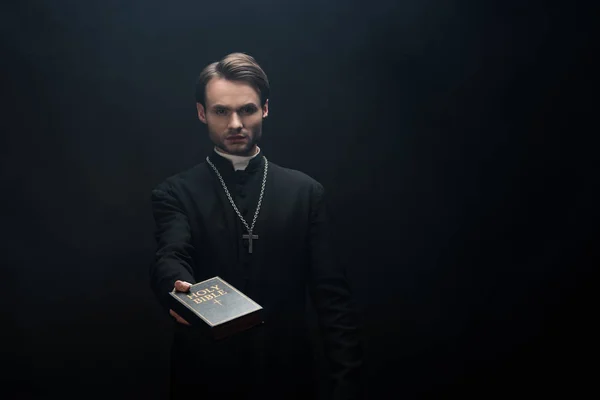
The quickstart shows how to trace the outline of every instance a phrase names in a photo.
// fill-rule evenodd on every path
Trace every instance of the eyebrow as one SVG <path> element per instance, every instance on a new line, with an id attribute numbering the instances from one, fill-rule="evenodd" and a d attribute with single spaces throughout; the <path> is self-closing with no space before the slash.
<path id="1" fill-rule="evenodd" d="M 211 107 L 211 109 L 223 108 L 222 109 L 230 110 L 232 109 L 228 107 L 220 104 L 216 104 Z M 252 103 L 249 103 L 245 104 L 238 108 L 240 109 L 251 106 L 257 108 L 256 104 Z"/>

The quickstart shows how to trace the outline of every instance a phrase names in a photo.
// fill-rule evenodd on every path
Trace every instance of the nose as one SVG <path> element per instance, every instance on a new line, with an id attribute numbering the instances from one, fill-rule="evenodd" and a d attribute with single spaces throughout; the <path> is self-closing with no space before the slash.
<path id="1" fill-rule="evenodd" d="M 237 113 L 233 112 L 229 121 L 229 124 L 228 128 L 232 130 L 240 130 L 243 126 L 241 119 Z"/>

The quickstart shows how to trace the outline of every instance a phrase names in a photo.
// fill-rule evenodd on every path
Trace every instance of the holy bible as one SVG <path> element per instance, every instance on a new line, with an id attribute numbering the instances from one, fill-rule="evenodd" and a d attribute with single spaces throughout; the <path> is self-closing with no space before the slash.
<path id="1" fill-rule="evenodd" d="M 172 299 L 172 309 L 193 326 L 206 331 L 212 338 L 219 340 L 255 326 L 262 323 L 262 307 L 218 276 L 195 284 L 191 286 L 189 292 L 180 292 L 174 291 L 170 292 Z"/>

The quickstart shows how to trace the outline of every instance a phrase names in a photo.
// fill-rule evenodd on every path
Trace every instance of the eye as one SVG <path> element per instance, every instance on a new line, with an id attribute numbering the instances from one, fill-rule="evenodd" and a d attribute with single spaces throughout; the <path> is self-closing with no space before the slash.
<path id="1" fill-rule="evenodd" d="M 218 108 L 215 110 L 215 114 L 220 116 L 225 115 L 226 111 L 227 110 L 220 108 Z"/>
<path id="2" fill-rule="evenodd" d="M 247 106 L 242 108 L 242 112 L 245 114 L 251 114 L 255 112 L 256 110 L 256 108 L 252 106 Z"/>

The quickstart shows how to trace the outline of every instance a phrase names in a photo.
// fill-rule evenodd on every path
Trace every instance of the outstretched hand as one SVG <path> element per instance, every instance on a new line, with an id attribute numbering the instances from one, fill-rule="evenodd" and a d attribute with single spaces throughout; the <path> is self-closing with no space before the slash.
<path id="1" fill-rule="evenodd" d="M 175 290 L 179 292 L 188 292 L 191 286 L 191 284 L 187 282 L 183 281 L 177 280 L 174 285 Z M 190 326 L 190 324 L 184 319 L 174 311 L 171 308 L 169 311 L 170 315 L 174 317 L 177 322 L 182 324 L 185 325 Z"/>

